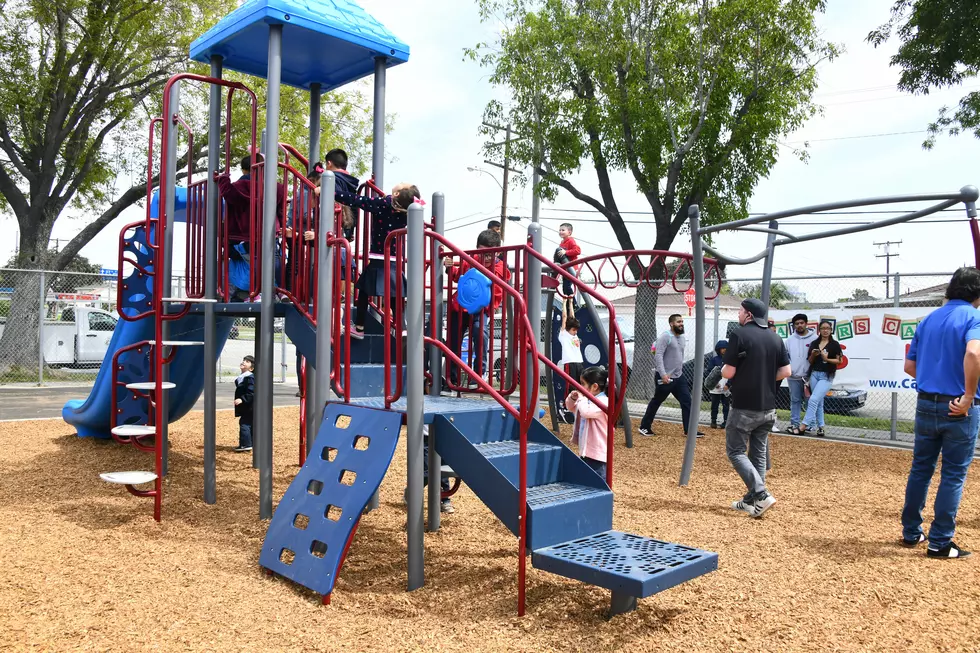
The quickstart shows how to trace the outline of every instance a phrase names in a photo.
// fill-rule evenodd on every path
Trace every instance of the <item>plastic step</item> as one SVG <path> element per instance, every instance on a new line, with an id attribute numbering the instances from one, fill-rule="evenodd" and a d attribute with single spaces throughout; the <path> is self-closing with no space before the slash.
<path id="1" fill-rule="evenodd" d="M 527 482 L 529 486 L 542 486 L 556 482 L 559 476 L 562 447 L 558 446 L 533 442 L 527 442 Z M 474 445 L 478 452 L 490 461 L 497 470 L 514 486 L 518 487 L 520 479 L 520 443 L 516 440 L 505 440 Z"/>
<path id="2" fill-rule="evenodd" d="M 194 303 L 198 304 L 213 303 L 217 303 L 217 299 L 201 298 L 191 298 L 185 297 L 183 298 L 163 298 L 160 300 L 164 303 Z"/>
<path id="3" fill-rule="evenodd" d="M 613 495 L 611 491 L 567 482 L 558 482 L 527 488 L 528 520 L 528 549 L 535 550 L 609 530 L 612 526 Z"/>
<path id="4" fill-rule="evenodd" d="M 610 530 L 533 551 L 532 564 L 536 568 L 601 587 L 633 597 L 643 598 L 716 570 L 718 566 L 718 554 L 711 552 L 642 536 Z"/>
<path id="5" fill-rule="evenodd" d="M 179 346 L 204 346 L 205 343 L 202 341 L 162 341 L 162 345 L 166 347 Z M 155 340 L 149 340 L 148 344 L 153 346 L 157 345 Z"/>
<path id="6" fill-rule="evenodd" d="M 145 425 L 120 425 L 111 429 L 112 434 L 123 437 L 139 437 L 151 435 L 155 435 L 157 429 L 153 426 Z"/>
<path id="7" fill-rule="evenodd" d="M 157 475 L 153 472 L 141 471 L 121 471 L 119 472 L 109 472 L 100 474 L 100 478 L 105 481 L 110 483 L 124 485 L 138 485 L 152 482 L 157 479 Z"/>
<path id="8" fill-rule="evenodd" d="M 135 383 L 126 384 L 126 389 L 135 390 L 152 391 L 156 389 L 156 382 L 137 382 Z M 176 388 L 176 384 L 171 382 L 163 382 L 161 386 L 163 390 L 167 390 Z"/>

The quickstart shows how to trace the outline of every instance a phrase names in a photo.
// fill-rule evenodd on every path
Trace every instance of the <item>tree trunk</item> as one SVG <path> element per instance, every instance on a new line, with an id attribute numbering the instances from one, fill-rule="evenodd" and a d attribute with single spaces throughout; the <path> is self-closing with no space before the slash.
<path id="1" fill-rule="evenodd" d="M 657 328 L 656 317 L 659 292 L 644 282 L 636 289 L 635 302 L 634 329 L 635 336 L 633 361 L 629 378 L 627 391 L 629 399 L 648 401 L 654 394 L 654 358 L 651 348 L 657 337 Z"/>

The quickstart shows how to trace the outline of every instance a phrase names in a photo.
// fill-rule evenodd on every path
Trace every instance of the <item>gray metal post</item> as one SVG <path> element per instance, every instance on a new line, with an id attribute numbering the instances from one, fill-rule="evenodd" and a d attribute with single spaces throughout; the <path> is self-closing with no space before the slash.
<path id="1" fill-rule="evenodd" d="M 307 388 L 307 401 L 314 404 L 312 410 L 308 412 L 307 429 L 308 450 L 312 446 L 311 429 L 315 437 L 322 421 L 323 410 L 329 398 L 331 387 L 330 381 L 332 317 L 334 270 L 334 251 L 327 246 L 328 228 L 319 228 L 317 232 L 317 262 L 318 268 L 316 354 L 316 369 L 315 386 L 311 394 L 309 382 Z M 325 216 L 331 216 L 334 200 L 336 179 L 333 172 L 325 171 L 321 178 L 320 205 L 321 227 L 325 225 Z"/>
<path id="2" fill-rule="evenodd" d="M 179 131 L 174 119 L 179 113 L 180 101 L 180 82 L 178 81 L 171 88 L 170 108 L 172 115 L 163 117 L 171 124 L 166 142 L 168 166 L 163 172 L 162 185 L 167 218 L 165 243 L 163 251 L 165 252 L 159 267 L 163 277 L 163 297 L 173 297 L 172 275 L 174 228 L 176 170 L 178 135 Z M 160 397 L 155 398 L 162 408 L 163 422 L 160 426 L 163 452 L 162 461 L 162 472 L 166 476 L 168 468 L 169 446 L 169 403 L 168 391 L 163 391 Z M 164 342 L 169 340 L 170 321 L 162 321 L 162 334 Z M 162 380 L 165 384 L 169 379 L 169 365 L 164 365 L 162 369 Z M 157 343 L 157 348 L 163 348 L 162 343 Z M 168 308 L 164 304 L 164 311 Z"/>
<path id="3" fill-rule="evenodd" d="M 717 343 L 720 339 L 720 293 L 719 291 L 713 302 L 713 328 L 714 342 Z"/>
<path id="4" fill-rule="evenodd" d="M 273 397 L 273 334 L 275 298 L 275 280 L 274 276 L 277 197 L 279 123 L 282 39 L 282 24 L 270 25 L 268 55 L 265 160 L 263 180 L 263 191 L 261 271 L 261 308 L 258 333 L 259 341 L 258 372 L 256 376 L 256 445 L 260 450 L 260 519 L 267 519 L 272 517 L 272 467 L 273 445 L 272 417 Z"/>
<path id="5" fill-rule="evenodd" d="M 424 214 L 421 204 L 412 204 L 408 210 L 406 255 L 407 281 L 407 295 L 406 318 L 407 334 L 405 354 L 407 381 L 405 385 L 407 438 L 407 505 L 408 591 L 424 586 L 424 548 L 422 491 L 424 474 L 422 433 L 424 404 L 423 394 L 424 372 L 423 356 L 424 250 Z"/>
<path id="6" fill-rule="evenodd" d="M 537 407 L 525 403 L 525 399 L 530 397 L 534 388 L 539 387 L 540 380 L 528 378 L 533 368 L 533 357 L 542 338 L 541 327 L 541 262 L 535 257 L 529 257 L 527 263 L 528 281 L 525 290 L 525 300 L 527 308 L 529 321 L 532 329 L 533 348 L 528 352 L 521 381 L 521 405 L 533 410 Z M 528 234 L 531 241 L 531 246 L 536 252 L 541 253 L 543 244 L 542 229 L 540 222 L 540 199 L 538 191 L 540 182 L 540 178 L 535 164 L 532 180 L 532 223 L 528 228 Z M 549 323 L 548 327 L 549 333 L 551 328 Z"/>
<path id="7" fill-rule="evenodd" d="M 766 256 L 764 262 L 761 292 L 761 300 L 768 308 L 771 294 L 771 284 L 776 234 L 771 232 L 767 235 Z M 769 229 L 778 229 L 778 222 L 772 219 L 769 223 Z"/>
<path id="8" fill-rule="evenodd" d="M 321 101 L 321 83 L 312 83 L 310 89 L 310 115 L 309 138 L 309 161 L 311 165 L 318 161 L 320 157 Z"/>
<path id="9" fill-rule="evenodd" d="M 890 434 L 890 438 L 893 442 L 897 440 L 898 404 L 898 392 L 891 392 Z M 894 279 L 893 307 L 899 308 L 901 304 L 900 299 L 900 274 L 895 272 Z"/>
<path id="10" fill-rule="evenodd" d="M 39 290 L 38 339 L 38 386 L 43 385 L 44 355 L 44 341 L 43 336 L 44 324 L 46 313 L 46 287 L 45 272 L 41 269 L 39 282 L 40 286 Z M 76 320 L 79 319 L 76 314 Z"/>
<path id="11" fill-rule="evenodd" d="M 222 88 L 212 84 L 210 88 L 207 189 L 207 218 L 205 230 L 205 297 L 213 300 L 217 298 L 217 224 L 220 213 L 220 200 L 217 185 L 213 178 L 214 174 L 221 166 Z M 204 304 L 204 498 L 206 504 L 216 504 L 216 370 L 215 361 L 217 354 L 215 305 L 209 302 Z M 212 55 L 210 77 L 220 79 L 222 75 L 222 56 Z"/>
<path id="12" fill-rule="evenodd" d="M 375 184 L 380 188 L 384 189 L 384 160 L 385 126 L 386 76 L 386 57 L 375 57 L 374 90 L 372 170 Z M 367 508 L 368 512 L 378 509 L 380 504 L 380 495 L 378 490 L 372 497 Z"/>
<path id="13" fill-rule="evenodd" d="M 437 428 L 435 424 L 430 424 L 428 438 L 429 449 L 428 454 L 428 532 L 436 532 L 440 528 L 441 516 L 441 457 L 436 450 Z M 444 311 L 443 290 L 442 257 L 437 255 L 441 246 L 433 239 L 433 250 L 430 257 L 436 273 L 432 295 L 434 323 L 430 325 L 430 331 L 434 329 L 437 338 L 441 338 Z M 442 388 L 442 351 L 435 345 L 431 345 L 429 353 L 429 367 L 432 377 L 429 395 L 439 398 Z M 432 212 L 435 232 L 442 235 L 445 230 L 445 195 L 441 192 L 435 192 L 432 197 Z"/>
<path id="14" fill-rule="evenodd" d="M 692 243 L 694 282 L 696 300 L 695 311 L 696 326 L 694 331 L 699 335 L 695 339 L 695 350 L 692 395 L 699 406 L 703 391 L 704 355 L 705 348 L 703 335 L 705 328 L 704 267 L 700 228 L 700 213 L 698 205 L 692 205 L 689 209 L 690 230 Z M 679 485 L 684 486 L 689 484 L 693 466 L 696 442 L 700 419 L 689 419 L 689 424 Z"/>
<path id="15" fill-rule="evenodd" d="M 375 57 L 373 121 L 373 139 L 372 168 L 375 184 L 380 188 L 384 189 L 384 158 L 385 124 L 386 78 L 386 57 Z"/>

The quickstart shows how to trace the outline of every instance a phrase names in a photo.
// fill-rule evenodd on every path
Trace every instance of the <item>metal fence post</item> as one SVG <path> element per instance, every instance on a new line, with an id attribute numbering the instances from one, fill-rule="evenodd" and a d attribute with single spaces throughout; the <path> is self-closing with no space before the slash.
<path id="1" fill-rule="evenodd" d="M 280 352 L 281 356 L 280 369 L 280 382 L 285 384 L 286 378 L 286 371 L 287 367 L 286 360 L 287 347 L 285 330 L 283 326 L 283 329 L 280 333 Z M 298 369 L 297 374 L 298 376 Z"/>
<path id="2" fill-rule="evenodd" d="M 718 293 L 715 297 L 713 303 L 713 342 L 716 343 L 720 340 L 719 328 L 720 324 L 720 297 L 721 295 L 720 288 Z"/>
<path id="3" fill-rule="evenodd" d="M 40 271 L 39 307 L 38 338 L 38 386 L 43 385 L 44 355 L 44 341 L 43 334 L 45 315 L 46 286 L 45 279 L 45 271 Z"/>
<path id="4" fill-rule="evenodd" d="M 898 406 L 898 393 L 893 391 L 891 397 L 890 434 L 890 438 L 893 442 L 897 440 Z M 894 279 L 893 306 L 899 308 L 901 303 L 900 300 L 900 274 L 895 272 Z"/>

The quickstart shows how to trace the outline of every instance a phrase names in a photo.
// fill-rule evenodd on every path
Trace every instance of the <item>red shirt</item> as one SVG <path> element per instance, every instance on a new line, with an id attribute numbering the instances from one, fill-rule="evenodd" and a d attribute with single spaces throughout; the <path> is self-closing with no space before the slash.
<path id="1" fill-rule="evenodd" d="M 560 248 L 564 250 L 566 255 L 570 261 L 574 261 L 581 255 L 582 251 L 574 239 L 570 236 L 562 241 L 559 246 Z"/>
<path id="2" fill-rule="evenodd" d="M 249 175 L 244 175 L 233 183 L 228 174 L 218 175 L 217 182 L 220 196 L 224 200 L 227 210 L 228 235 L 231 242 L 247 242 L 251 240 L 250 226 L 250 208 L 251 200 Z M 276 199 L 277 215 L 281 222 L 283 201 L 285 194 L 285 190 L 282 183 L 277 183 Z"/>
<path id="3" fill-rule="evenodd" d="M 502 260 L 495 255 L 492 271 L 496 277 L 505 281 L 509 281 L 511 277 L 511 273 Z M 493 282 L 491 287 L 492 295 L 489 310 L 495 311 L 502 305 L 504 292 L 502 286 Z M 470 267 L 467 262 L 463 261 L 462 263 L 455 265 L 448 269 L 448 273 L 451 280 L 455 283 Z M 457 312 L 461 310 L 457 300 L 456 293 L 454 292 L 450 302 L 450 310 Z M 491 278 L 491 283 L 495 280 Z"/>

